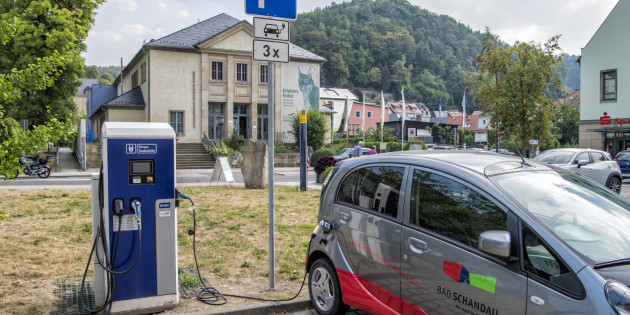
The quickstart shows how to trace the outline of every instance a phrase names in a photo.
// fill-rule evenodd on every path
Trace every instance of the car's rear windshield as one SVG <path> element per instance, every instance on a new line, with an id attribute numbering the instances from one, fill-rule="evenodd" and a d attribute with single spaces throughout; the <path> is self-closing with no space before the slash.
<path id="1" fill-rule="evenodd" d="M 619 195 L 578 175 L 568 172 L 517 172 L 490 177 L 492 181 L 512 199 L 577 252 L 595 263 L 607 262 L 630 257 L 630 203 Z"/>
<path id="2" fill-rule="evenodd" d="M 545 152 L 534 158 L 534 160 L 551 164 L 568 164 L 573 156 L 574 152 L 566 151 L 549 151 Z"/>
<path id="3" fill-rule="evenodd" d="M 630 152 L 621 152 L 617 158 L 617 160 L 622 161 L 626 161 L 630 160 Z"/>

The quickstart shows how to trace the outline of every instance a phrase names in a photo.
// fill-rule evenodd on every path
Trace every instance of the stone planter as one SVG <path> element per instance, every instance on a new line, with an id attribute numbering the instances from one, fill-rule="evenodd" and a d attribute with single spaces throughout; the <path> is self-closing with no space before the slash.
<path id="1" fill-rule="evenodd" d="M 316 183 L 322 183 L 322 179 L 321 174 L 316 173 Z"/>

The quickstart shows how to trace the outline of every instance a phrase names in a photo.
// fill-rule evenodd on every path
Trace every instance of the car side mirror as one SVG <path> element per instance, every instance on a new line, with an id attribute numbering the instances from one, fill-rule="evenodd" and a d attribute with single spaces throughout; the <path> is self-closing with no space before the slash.
<path id="1" fill-rule="evenodd" d="M 491 231 L 486 231 L 480 234 L 478 245 L 479 249 L 484 252 L 501 257 L 505 258 L 510 257 L 511 237 L 509 232 L 505 231 L 489 230 Z"/>
<path id="2" fill-rule="evenodd" d="M 581 160 L 577 162 L 577 167 L 579 168 L 588 164 L 588 162 L 584 160 Z"/>

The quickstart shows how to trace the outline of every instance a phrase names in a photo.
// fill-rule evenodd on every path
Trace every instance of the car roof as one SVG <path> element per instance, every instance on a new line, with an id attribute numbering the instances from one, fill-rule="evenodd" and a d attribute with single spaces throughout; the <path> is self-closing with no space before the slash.
<path id="1" fill-rule="evenodd" d="M 364 158 L 345 160 L 343 165 L 351 167 L 356 164 L 367 162 L 375 162 L 394 163 L 407 162 L 418 165 L 427 165 L 427 162 L 438 163 L 446 163 L 471 170 L 487 176 L 507 172 L 521 170 L 549 170 L 553 167 L 534 161 L 527 161 L 524 164 L 522 159 L 518 157 L 475 151 L 460 151 L 446 150 L 442 151 L 426 150 L 417 150 L 415 151 L 400 151 L 368 156 Z"/>

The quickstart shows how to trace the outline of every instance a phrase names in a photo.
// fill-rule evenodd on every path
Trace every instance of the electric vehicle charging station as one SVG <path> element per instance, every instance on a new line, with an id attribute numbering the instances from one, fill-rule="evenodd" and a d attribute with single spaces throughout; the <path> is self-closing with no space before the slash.
<path id="1" fill-rule="evenodd" d="M 94 296 L 96 308 L 111 303 L 111 313 L 131 312 L 136 313 L 149 313 L 175 307 L 178 303 L 177 245 L 176 184 L 175 153 L 176 139 L 173 128 L 168 123 L 105 122 L 102 128 L 102 168 L 98 185 L 93 184 L 92 194 L 93 232 L 96 244 L 94 251 Z M 99 232 L 102 239 L 97 241 Z"/>

